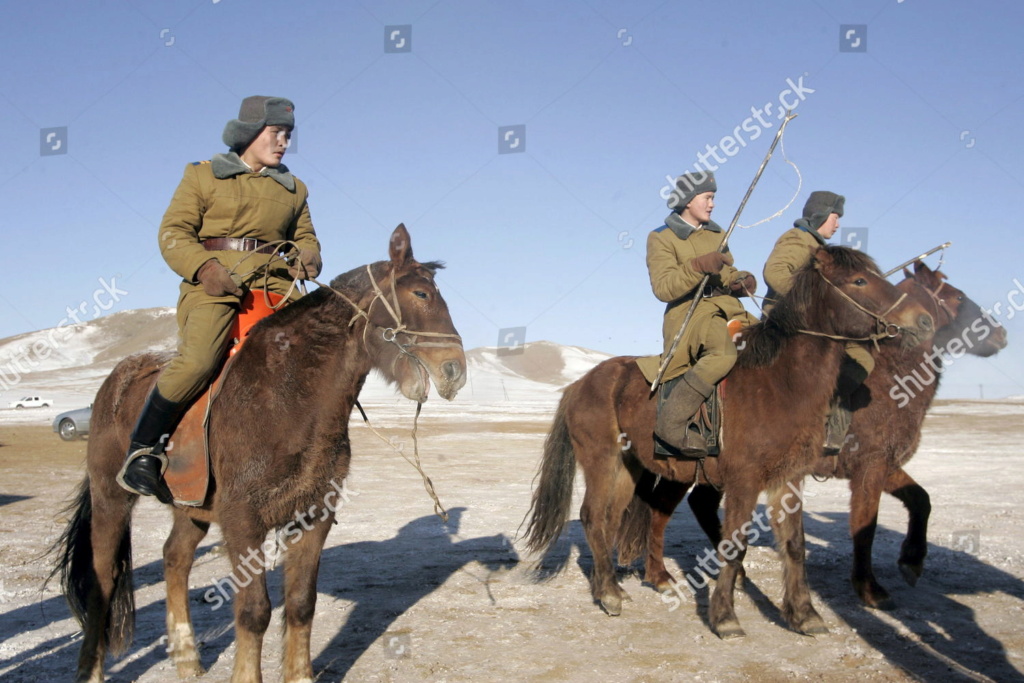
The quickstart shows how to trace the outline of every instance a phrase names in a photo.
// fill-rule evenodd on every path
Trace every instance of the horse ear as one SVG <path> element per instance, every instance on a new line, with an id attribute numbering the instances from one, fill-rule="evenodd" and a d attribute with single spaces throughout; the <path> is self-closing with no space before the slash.
<path id="1" fill-rule="evenodd" d="M 911 279 L 914 277 L 912 273 L 905 267 L 904 266 L 903 271 L 904 277 L 907 279 Z"/>
<path id="2" fill-rule="evenodd" d="M 399 267 L 404 265 L 413 258 L 410 235 L 402 222 L 396 228 L 393 232 L 390 238 L 389 251 L 390 259 L 394 266 Z"/>
<path id="3" fill-rule="evenodd" d="M 930 269 L 927 265 L 921 261 L 916 261 L 914 267 L 916 279 L 922 280 L 934 285 L 939 284 L 940 280 L 936 273 Z"/>
<path id="4" fill-rule="evenodd" d="M 819 247 L 813 254 L 812 258 L 815 269 L 821 270 L 823 268 L 827 268 L 832 265 L 833 261 L 832 255 L 824 247 Z"/>

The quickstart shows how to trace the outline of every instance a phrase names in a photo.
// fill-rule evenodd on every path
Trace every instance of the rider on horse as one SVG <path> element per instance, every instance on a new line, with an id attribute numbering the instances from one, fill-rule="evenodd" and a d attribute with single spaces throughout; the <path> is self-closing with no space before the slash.
<path id="1" fill-rule="evenodd" d="M 793 274 L 809 262 L 814 252 L 839 230 L 839 218 L 843 215 L 845 197 L 828 191 L 814 191 L 810 195 L 803 209 L 803 216 L 794 223 L 794 227 L 783 234 L 777 241 L 762 271 L 769 288 L 764 305 L 764 314 L 768 315 L 776 298 L 787 293 L 791 287 Z M 828 456 L 838 454 L 844 444 L 852 419 L 851 395 L 866 379 L 874 367 L 874 361 L 864 343 L 849 340 L 846 344 L 846 357 L 843 362 L 834 399 L 828 414 L 825 452 Z"/>
<path id="2" fill-rule="evenodd" d="M 309 214 L 306 186 L 281 163 L 294 127 L 294 104 L 285 98 L 254 96 L 243 99 L 238 118 L 228 122 L 221 138 L 230 150 L 207 161 L 189 163 L 159 227 L 160 250 L 169 267 L 182 277 L 177 312 L 179 331 L 178 354 L 163 369 L 131 434 L 127 457 L 116 480 L 126 490 L 145 495 L 155 495 L 164 503 L 172 502 L 172 495 L 162 477 L 166 465 L 165 444 L 191 402 L 204 388 L 222 362 L 231 338 L 229 333 L 243 296 L 251 289 L 261 288 L 296 299 L 300 296 L 293 281 L 318 276 L 321 266 L 320 247 Z M 278 255 L 281 239 L 297 243 L 299 252 L 291 267 Z"/>
<path id="3" fill-rule="evenodd" d="M 711 172 L 699 174 L 687 173 L 679 177 L 667 204 L 673 210 L 662 226 L 649 234 L 647 242 L 647 263 L 652 289 L 657 298 L 667 303 L 663 324 L 664 354 L 668 351 L 695 296 L 699 299 L 692 317 L 666 369 L 661 387 L 655 435 L 659 453 L 699 457 L 707 454 L 705 439 L 690 420 L 714 390 L 715 384 L 731 370 L 736 360 L 736 347 L 727 330 L 728 319 L 741 318 L 746 325 L 755 322 L 736 297 L 752 294 L 758 284 L 751 273 L 735 269 L 730 251 L 718 252 L 724 234 L 722 228 L 710 218 L 717 186 Z M 706 286 L 697 292 L 705 275 L 710 276 Z"/>

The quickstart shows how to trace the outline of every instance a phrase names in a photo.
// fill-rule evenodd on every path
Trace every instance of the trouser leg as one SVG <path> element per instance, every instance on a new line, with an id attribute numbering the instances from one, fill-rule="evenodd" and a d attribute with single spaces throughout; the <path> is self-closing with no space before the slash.
<path id="1" fill-rule="evenodd" d="M 144 495 L 154 495 L 164 503 L 172 503 L 173 497 L 162 476 L 167 467 L 166 444 L 192 399 L 201 392 L 222 360 L 227 346 L 235 310 L 233 306 L 217 303 L 197 306 L 184 315 L 178 354 L 160 375 L 143 408 L 133 430 L 125 462 L 117 478 L 117 483 L 127 490 Z"/>
<path id="2" fill-rule="evenodd" d="M 835 394 L 830 404 L 826 422 L 825 455 L 836 455 L 841 451 L 847 439 L 847 435 L 853 418 L 853 393 L 864 383 L 874 366 L 874 360 L 866 349 L 860 344 L 852 342 L 847 344 L 847 354 L 842 360 Z"/>

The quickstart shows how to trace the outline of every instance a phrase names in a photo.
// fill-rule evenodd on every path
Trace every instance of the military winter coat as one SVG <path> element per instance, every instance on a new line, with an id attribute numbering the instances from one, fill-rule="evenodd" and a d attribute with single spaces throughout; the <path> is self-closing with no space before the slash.
<path id="1" fill-rule="evenodd" d="M 776 298 L 789 292 L 792 286 L 793 274 L 809 262 L 814 252 L 820 247 L 825 245 L 825 240 L 818 232 L 799 227 L 795 227 L 780 235 L 764 267 L 763 275 L 768 288 L 763 308 L 766 315 L 774 304 Z"/>
<path id="2" fill-rule="evenodd" d="M 270 271 L 266 282 L 269 290 L 285 294 L 293 283 L 286 264 L 274 255 L 240 251 L 207 251 L 200 241 L 217 237 L 254 238 L 265 241 L 292 240 L 301 248 L 319 253 L 320 247 L 311 222 L 307 201 L 307 187 L 283 166 L 254 173 L 243 164 L 236 153 L 217 154 L 212 161 L 195 162 L 185 167 L 184 175 L 161 222 L 159 236 L 161 253 L 171 269 L 183 278 L 180 289 L 179 319 L 184 319 L 182 307 L 190 308 L 207 302 L 238 302 L 237 296 L 213 297 L 206 294 L 196 278 L 198 269 L 209 259 L 216 258 L 221 264 L 243 276 L 243 286 L 252 289 L 264 286 L 263 265 L 276 258 L 279 262 Z"/>
<path id="3" fill-rule="evenodd" d="M 721 227 L 712 221 L 698 231 L 679 220 L 655 230 L 649 234 L 647 242 L 647 262 L 652 290 L 658 299 L 667 303 L 663 322 L 664 358 L 685 317 L 704 274 L 691 268 L 690 261 L 699 256 L 717 250 L 724 235 Z M 710 276 L 708 283 L 713 296 L 701 297 L 690 323 L 662 379 L 666 381 L 683 374 L 690 363 L 686 350 L 693 334 L 697 334 L 705 326 L 698 324 L 705 316 L 720 315 L 727 320 L 748 315 L 741 302 L 728 292 L 730 284 L 737 279 L 738 270 L 731 265 L 725 265 L 719 273 Z"/>

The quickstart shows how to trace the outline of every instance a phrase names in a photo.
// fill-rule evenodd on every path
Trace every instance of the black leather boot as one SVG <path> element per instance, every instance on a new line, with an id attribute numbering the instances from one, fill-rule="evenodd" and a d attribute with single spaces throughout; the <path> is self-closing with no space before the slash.
<path id="1" fill-rule="evenodd" d="M 171 402 L 163 397 L 154 386 L 143 408 L 132 433 L 125 462 L 117 478 L 117 483 L 123 488 L 131 492 L 143 495 L 155 495 L 162 503 L 169 504 L 173 502 L 173 495 L 162 477 L 167 465 L 167 457 L 164 452 L 170 436 L 187 408 L 187 404 Z"/>
<path id="2" fill-rule="evenodd" d="M 866 370 L 857 363 L 848 357 L 844 357 L 838 378 L 836 392 L 832 400 L 826 422 L 826 437 L 824 447 L 824 455 L 829 456 L 839 455 L 845 444 L 847 439 L 847 434 L 852 423 L 854 403 L 853 395 L 867 378 L 868 374 Z"/>
<path id="3" fill-rule="evenodd" d="M 829 456 L 839 455 L 845 443 L 848 431 L 852 422 L 852 412 L 848 406 L 848 402 L 840 397 L 836 397 L 832 400 L 826 422 L 826 435 L 824 447 L 824 455 Z"/>
<path id="4" fill-rule="evenodd" d="M 705 438 L 690 420 L 714 389 L 713 385 L 709 385 L 691 372 L 688 373 L 661 386 L 655 431 L 655 454 L 689 458 L 699 458 L 707 456 L 708 452 Z"/>

